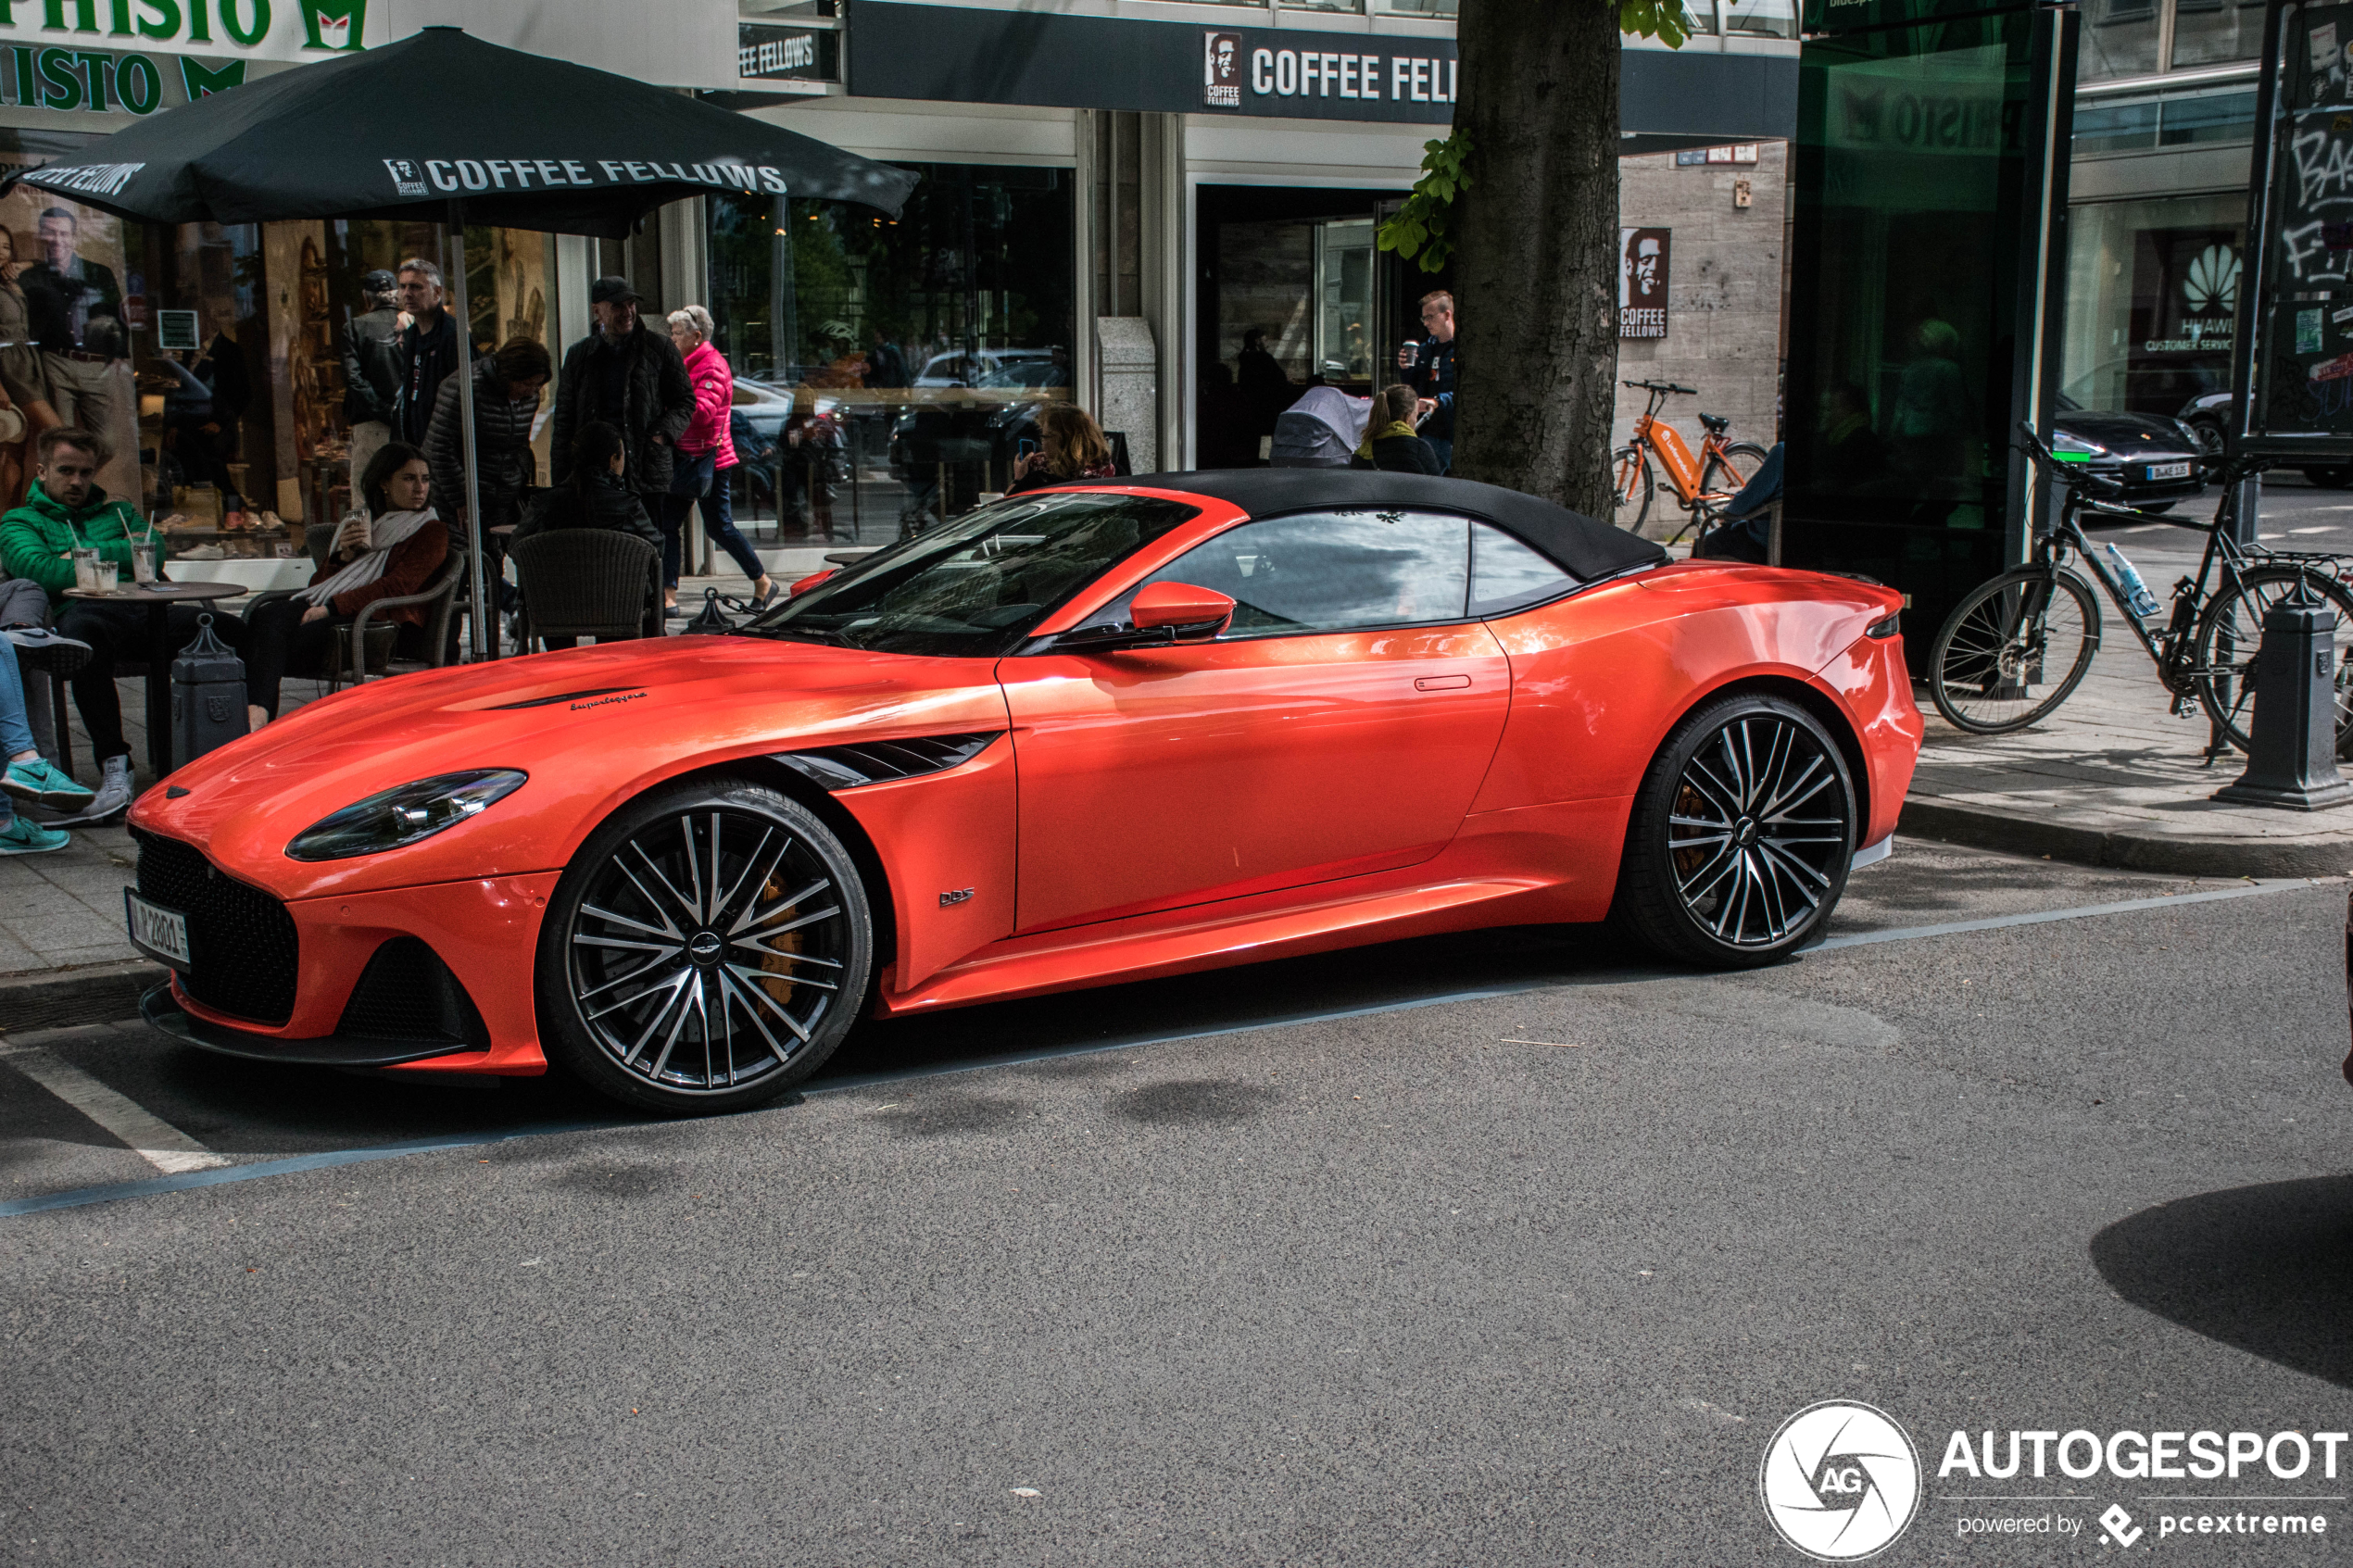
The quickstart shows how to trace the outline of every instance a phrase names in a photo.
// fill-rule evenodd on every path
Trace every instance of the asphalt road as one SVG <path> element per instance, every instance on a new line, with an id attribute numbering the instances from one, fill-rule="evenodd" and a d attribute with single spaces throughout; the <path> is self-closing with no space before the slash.
<path id="1" fill-rule="evenodd" d="M 2342 1431 L 2353 1426 L 2353 1190 L 2342 883 L 2259 889 L 2107 872 L 1910 843 L 1861 874 L 1831 945 L 1775 970 L 1729 978 L 1658 969 L 1584 929 L 1427 943 L 980 1010 L 871 1033 L 798 1103 L 716 1122 L 623 1123 L 547 1084 L 430 1091 L 351 1076 L 254 1073 L 105 1029 L 22 1041 L 231 1160 L 231 1183 L 0 1217 L 7 1418 L 0 1426 L 0 1563 L 1799 1563 L 1758 1501 L 1758 1464 L 1783 1419 L 1822 1399 L 1869 1400 L 1906 1429 L 1927 1466 L 1918 1517 L 1876 1562 L 2078 1561 L 2113 1553 L 2094 1520 L 2120 1504 L 2138 1552 L 2270 1565 L 2341 1556 L 2353 1477 L 2247 1473 L 2233 1483 L 1935 1475 L 1954 1429 Z M 19 1069 L 0 1057 L 0 1197 L 22 1199 L 156 1172 Z M 2159 1536 L 2159 1516 L 2195 1511 L 2325 1515 L 2326 1538 Z M 285 1172 L 275 1161 L 428 1136 L 476 1138 L 586 1120 L 597 1126 Z M 2081 1533 L 1960 1538 L 1962 1519 L 2071 1519 Z M 1938 934 L 1929 928 L 2147 899 L 2154 907 Z"/>

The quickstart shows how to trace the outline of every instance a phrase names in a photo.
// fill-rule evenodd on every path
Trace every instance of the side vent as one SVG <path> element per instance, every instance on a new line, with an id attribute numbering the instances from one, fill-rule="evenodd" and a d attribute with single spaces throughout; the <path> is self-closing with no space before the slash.
<path id="1" fill-rule="evenodd" d="M 1003 731 L 903 738 L 778 754 L 774 758 L 830 791 L 937 772 L 959 766 L 982 753 Z"/>

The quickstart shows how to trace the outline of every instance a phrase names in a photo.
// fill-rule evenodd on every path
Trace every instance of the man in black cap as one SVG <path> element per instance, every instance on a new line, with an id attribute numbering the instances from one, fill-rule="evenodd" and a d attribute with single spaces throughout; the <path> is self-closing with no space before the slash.
<path id="1" fill-rule="evenodd" d="M 694 391 L 679 353 L 666 332 L 649 330 L 639 319 L 639 297 L 623 278 L 598 279 L 590 293 L 593 332 L 572 346 L 563 358 L 553 412 L 551 481 L 558 485 L 570 482 L 573 434 L 585 423 L 603 420 L 622 432 L 624 453 L 623 483 L 644 498 L 649 513 L 656 511 L 673 479 L 675 442 L 691 422 L 695 408 Z"/>
<path id="2" fill-rule="evenodd" d="M 353 475 L 363 473 L 369 459 L 391 439 L 391 424 L 403 374 L 396 344 L 399 331 L 397 285 L 394 272 L 380 268 L 367 272 L 360 281 L 367 310 L 347 320 L 340 351 L 346 382 L 345 409 L 350 433 L 350 463 Z"/>

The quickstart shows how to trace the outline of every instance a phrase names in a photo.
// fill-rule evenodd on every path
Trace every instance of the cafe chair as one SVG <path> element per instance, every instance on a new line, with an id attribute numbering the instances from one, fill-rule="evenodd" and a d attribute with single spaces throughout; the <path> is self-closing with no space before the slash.
<path id="1" fill-rule="evenodd" d="M 660 552 L 650 544 L 633 535 L 605 529 L 570 528 L 539 533 L 511 545 L 508 558 L 516 565 L 522 605 L 522 648 L 548 638 L 593 636 L 602 640 L 633 639 L 648 634 L 649 605 L 659 604 Z"/>

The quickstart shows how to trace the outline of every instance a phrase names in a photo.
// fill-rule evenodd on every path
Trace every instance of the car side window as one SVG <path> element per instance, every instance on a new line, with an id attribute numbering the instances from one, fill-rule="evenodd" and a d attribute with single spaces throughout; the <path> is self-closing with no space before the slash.
<path id="1" fill-rule="evenodd" d="M 1469 613 L 1474 617 L 1488 618 L 1507 614 L 1559 596 L 1579 585 L 1578 579 L 1517 538 L 1484 522 L 1472 524 L 1472 564 Z"/>
<path id="2" fill-rule="evenodd" d="M 1470 561 L 1468 519 L 1442 514 L 1366 509 L 1295 514 L 1246 523 L 1215 536 L 1151 575 L 1145 582 L 1178 582 L 1212 589 L 1234 598 L 1237 607 L 1227 636 L 1264 636 L 1452 621 L 1466 619 Z M 1088 619 L 1088 624 L 1118 624 L 1126 621 L 1133 590 Z"/>

